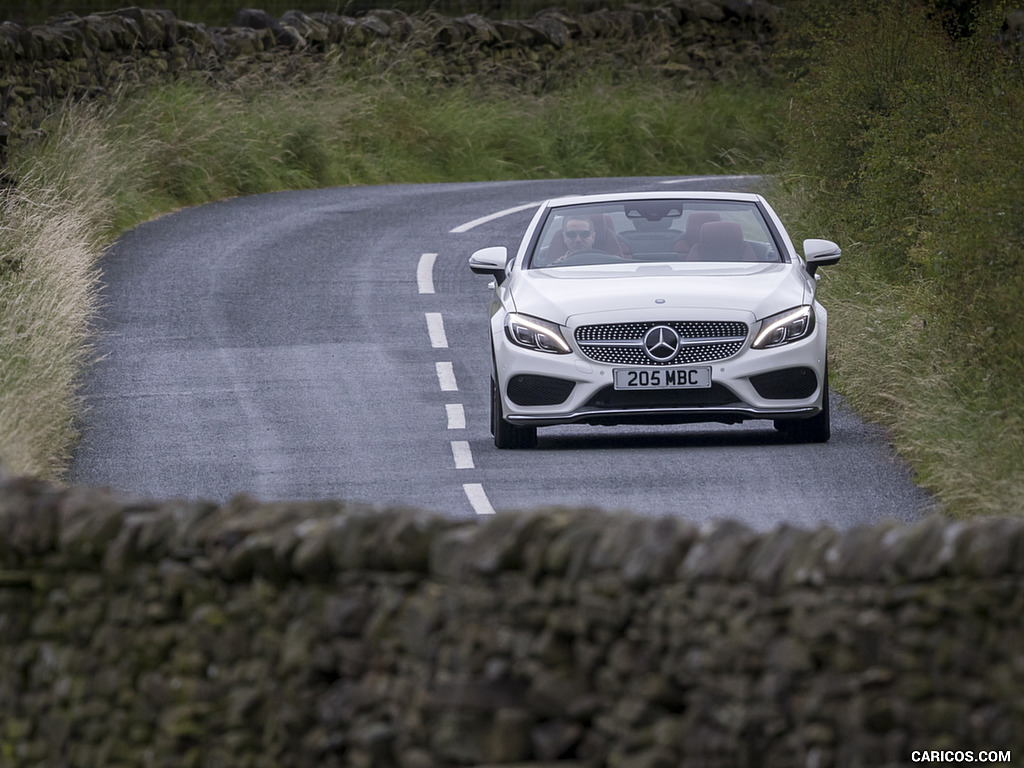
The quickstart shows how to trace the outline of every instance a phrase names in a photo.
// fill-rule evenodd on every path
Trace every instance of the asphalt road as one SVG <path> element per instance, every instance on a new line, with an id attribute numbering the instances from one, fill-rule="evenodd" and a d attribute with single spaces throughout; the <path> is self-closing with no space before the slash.
<path id="1" fill-rule="evenodd" d="M 96 362 L 83 388 L 88 408 L 71 474 L 75 484 L 107 485 L 139 496 L 200 498 L 222 501 L 242 492 L 267 500 L 331 498 L 416 506 L 463 518 L 506 508 L 566 505 L 621 509 L 652 515 L 680 515 L 695 521 L 731 517 L 763 530 L 784 522 L 805 527 L 827 522 L 841 529 L 885 519 L 908 520 L 922 515 L 931 503 L 887 447 L 883 435 L 834 398 L 832 441 L 823 445 L 789 445 L 765 422 L 734 426 L 704 425 L 606 428 L 578 426 L 541 429 L 539 447 L 531 451 L 497 451 L 488 429 L 487 280 L 468 271 L 467 255 L 483 245 L 516 246 L 539 200 L 565 194 L 622 190 L 742 188 L 747 180 L 724 176 L 714 179 L 617 179 L 337 188 L 240 198 L 180 211 L 140 226 L 121 237 L 103 260 L 105 291 Z"/>

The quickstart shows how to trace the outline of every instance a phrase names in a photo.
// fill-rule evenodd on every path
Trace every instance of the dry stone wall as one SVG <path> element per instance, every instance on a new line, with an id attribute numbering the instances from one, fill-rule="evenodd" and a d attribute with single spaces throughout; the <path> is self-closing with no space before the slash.
<path id="1" fill-rule="evenodd" d="M 1009 750 L 1019 759 L 1024 742 L 1024 519 L 953 522 L 936 516 L 911 525 L 884 525 L 841 532 L 783 527 L 763 534 L 727 520 L 701 529 L 682 521 L 559 509 L 500 514 L 484 521 L 450 519 L 413 510 L 371 509 L 338 502 L 261 504 L 241 496 L 222 506 L 197 502 L 123 500 L 99 488 L 58 489 L 31 479 L 0 484 L 0 766 L 108 766 L 346 766 L 418 768 L 521 763 L 624 768 L 908 765 L 914 749 Z"/>
<path id="2" fill-rule="evenodd" d="M 399 49 L 425 60 L 439 60 L 454 73 L 473 73 L 483 58 L 519 57 L 534 68 L 542 68 L 566 48 L 614 44 L 621 48 L 624 66 L 630 66 L 629 49 L 639 42 L 661 41 L 669 45 L 662 64 L 669 71 L 723 71 L 759 65 L 774 30 L 778 10 L 764 0 L 673 0 L 660 7 L 632 6 L 628 9 L 572 15 L 553 9 L 526 21 L 489 20 L 475 14 L 453 19 L 435 14 L 410 15 L 383 9 L 354 18 L 333 13 L 288 12 L 278 19 L 255 9 L 241 10 L 232 27 L 210 27 L 176 18 L 171 12 L 130 8 L 85 16 L 63 15 L 45 25 L 24 27 L 8 22 L 0 23 L 0 115 L 13 139 L 32 128 L 56 104 L 68 97 L 90 97 L 127 83 L 178 77 L 190 72 L 226 81 L 260 70 L 287 79 L 301 73 L 308 77 L 325 58 L 375 56 Z"/>

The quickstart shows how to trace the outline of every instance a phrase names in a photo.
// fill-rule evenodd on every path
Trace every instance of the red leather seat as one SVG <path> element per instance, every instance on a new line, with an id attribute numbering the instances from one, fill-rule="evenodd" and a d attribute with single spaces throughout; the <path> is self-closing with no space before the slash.
<path id="1" fill-rule="evenodd" d="M 758 261 L 752 246 L 746 244 L 740 224 L 735 222 L 712 221 L 703 224 L 700 230 L 700 239 L 690 252 L 689 260 L 696 261 Z"/>
<path id="2" fill-rule="evenodd" d="M 685 257 L 688 257 L 693 247 L 699 243 L 701 227 L 706 223 L 714 221 L 720 221 L 721 217 L 717 212 L 709 211 L 694 211 L 688 216 L 685 227 L 684 237 L 675 244 L 674 249 Z"/>

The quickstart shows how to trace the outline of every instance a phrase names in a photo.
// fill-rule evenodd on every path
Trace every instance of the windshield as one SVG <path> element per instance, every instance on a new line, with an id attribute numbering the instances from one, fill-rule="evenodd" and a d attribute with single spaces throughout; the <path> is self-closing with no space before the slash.
<path id="1" fill-rule="evenodd" d="M 549 211 L 528 263 L 529 269 L 620 263 L 700 261 L 725 262 L 783 262 L 782 257 L 760 210 L 755 203 L 700 200 L 641 200 L 635 201 L 557 207 Z"/>

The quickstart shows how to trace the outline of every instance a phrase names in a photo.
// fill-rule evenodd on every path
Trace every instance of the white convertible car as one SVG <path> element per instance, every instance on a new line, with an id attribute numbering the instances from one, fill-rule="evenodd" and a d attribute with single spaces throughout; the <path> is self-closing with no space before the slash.
<path id="1" fill-rule="evenodd" d="M 840 248 L 829 240 L 805 240 L 801 259 L 778 217 L 760 194 L 672 192 L 588 196 L 549 200 L 540 206 L 513 257 L 505 247 L 484 248 L 470 256 L 471 270 L 494 277 L 495 294 L 490 313 L 492 431 L 497 448 L 530 448 L 536 444 L 538 427 L 574 423 L 598 425 L 709 422 L 736 423 L 751 419 L 771 419 L 778 430 L 801 442 L 825 442 L 830 436 L 826 350 L 826 312 L 816 299 L 816 268 L 839 261 Z"/>

